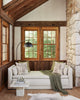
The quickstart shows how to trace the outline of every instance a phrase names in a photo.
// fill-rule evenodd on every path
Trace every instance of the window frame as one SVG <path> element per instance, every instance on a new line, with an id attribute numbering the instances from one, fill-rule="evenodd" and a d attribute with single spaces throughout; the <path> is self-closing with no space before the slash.
<path id="1" fill-rule="evenodd" d="M 60 43 L 59 45 L 60 41 L 60 36 L 59 27 L 22 27 L 21 30 L 21 41 L 24 41 L 25 37 L 25 32 L 23 31 L 28 30 L 29 31 L 37 29 L 36 30 L 38 31 L 37 36 L 37 52 L 38 50 L 37 55 L 39 57 L 35 58 L 25 58 L 24 55 L 25 57 L 25 52 L 23 46 L 24 46 L 24 42 L 22 43 L 21 44 L 21 60 L 25 60 L 36 61 L 46 61 L 59 60 L 60 52 Z M 56 41 L 57 41 L 56 44 L 56 58 L 43 58 L 43 31 L 45 30 L 49 31 L 50 30 L 54 31 L 55 29 L 56 33 L 56 38 L 57 36 Z M 41 37 L 41 38 L 40 39 L 40 37 Z"/>
<path id="2" fill-rule="evenodd" d="M 1 49 L 2 57 L 2 64 L 5 64 L 9 62 L 9 24 L 7 22 L 3 21 L 2 22 L 2 44 L 1 42 L 2 50 Z M 7 45 L 7 58 L 4 62 L 3 59 L 3 43 L 4 45 L 3 40 L 3 26 L 7 28 L 7 34 L 6 39 L 7 39 L 5 44 Z"/>
<path id="3" fill-rule="evenodd" d="M 42 51 L 41 55 L 42 53 L 41 59 L 42 61 L 46 61 L 49 60 L 50 61 L 55 60 L 59 60 L 59 50 L 60 52 L 59 47 L 59 41 L 60 37 L 59 32 L 59 28 L 57 27 L 42 27 L 42 33 L 41 31 L 42 36 L 41 40 L 42 38 L 41 43 Z M 43 54 L 44 56 L 43 51 L 44 53 L 43 48 L 44 44 L 43 41 L 44 37 L 43 34 L 44 36 L 43 31 L 56 31 L 56 42 L 57 40 L 56 45 L 56 57 L 54 58 L 43 58 Z M 51 45 L 52 45 L 52 44 L 51 43 Z"/>
<path id="4" fill-rule="evenodd" d="M 25 41 L 20 44 L 22 45 L 21 46 L 21 59 L 24 60 L 28 60 L 35 61 L 39 60 L 39 51 L 38 53 L 39 49 L 39 42 L 40 44 L 39 37 L 39 27 L 22 27 L 21 30 L 21 34 L 22 32 L 21 37 L 21 41 L 23 41 Z M 37 58 L 25 58 L 25 52 L 24 43 L 26 41 L 23 40 L 25 40 L 25 30 L 28 31 L 37 31 Z"/>

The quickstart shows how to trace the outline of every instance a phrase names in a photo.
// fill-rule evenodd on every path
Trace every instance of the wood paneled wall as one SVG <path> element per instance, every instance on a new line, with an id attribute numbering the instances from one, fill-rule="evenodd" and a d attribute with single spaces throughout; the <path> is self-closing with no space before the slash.
<path id="1" fill-rule="evenodd" d="M 36 71 L 41 70 L 50 70 L 52 65 L 53 61 L 29 61 L 29 64 L 30 70 Z M 66 64 L 66 60 L 61 60 L 58 62 L 65 62 Z"/>
<path id="2" fill-rule="evenodd" d="M 8 67 L 9 67 L 14 64 L 14 59 L 12 60 L 12 62 L 8 62 L 8 63 L 3 65 L 3 64 L 1 64 L 1 54 L 0 54 L 0 92 L 4 87 L 7 82 L 8 79 Z M 1 39 L 1 35 L 2 35 L 2 21 L 6 21 L 9 24 L 13 25 L 13 20 L 0 8 L 0 43 L 1 43 L 2 39 Z M 14 50 L 14 41 L 13 41 L 13 50 Z M 0 44 L 0 52 L 2 48 L 1 48 L 1 44 Z M 13 31 L 13 36 L 14 36 L 14 31 Z M 0 0 L 0 3 L 1 3 L 2 0 Z M 1 4 L 0 4 L 0 7 L 1 7 Z M 14 55 L 14 53 L 12 55 Z M 15 52 L 13 51 L 13 52 Z M 14 39 L 13 40 L 14 40 Z"/>
<path id="3" fill-rule="evenodd" d="M 0 67 L 0 92 L 2 90 L 7 82 L 8 78 L 8 66 L 9 68 L 12 64 L 13 66 L 13 62 L 9 62 L 9 63 Z"/>
<path id="4" fill-rule="evenodd" d="M 46 70 L 50 70 L 52 65 L 53 61 L 29 61 L 29 66 L 31 71 Z M 58 62 L 63 62 L 67 63 L 67 61 L 65 60 L 58 60 Z M 18 61 L 14 61 L 17 62 L 25 62 L 27 61 L 20 60 Z"/>
<path id="5" fill-rule="evenodd" d="M 52 61 L 30 61 L 29 64 L 31 70 L 36 70 L 34 71 L 39 70 L 50 70 L 51 69 Z"/>

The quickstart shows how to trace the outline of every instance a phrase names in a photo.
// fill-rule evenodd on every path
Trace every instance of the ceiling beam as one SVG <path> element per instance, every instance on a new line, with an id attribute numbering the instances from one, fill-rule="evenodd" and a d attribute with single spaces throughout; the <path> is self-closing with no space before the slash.
<path id="1" fill-rule="evenodd" d="M 27 3 L 28 1 L 24 0 L 19 0 L 17 1 L 16 1 L 10 5 L 6 8 L 4 9 L 3 7 L 4 10 L 9 12 L 10 13 L 9 11 L 14 12 L 12 11 L 16 11 L 14 10 L 18 8 L 19 10 L 19 5 L 21 8 L 21 3 L 23 5 Z M 29 1 L 30 2 L 30 0 Z"/>
<path id="2" fill-rule="evenodd" d="M 3 2 L 3 0 L 0 0 L 0 8 L 2 8 Z"/>
<path id="3" fill-rule="evenodd" d="M 13 25 L 14 23 L 12 19 L 2 10 L 4 9 L 0 9 L 0 17 L 9 23 Z"/>
<path id="4" fill-rule="evenodd" d="M 12 1 L 8 3 L 2 7 L 4 9 L 2 10 L 9 11 L 7 10 L 11 9 L 11 6 L 12 8 L 17 1 L 18 3 L 18 0 L 12 0 Z"/>
<path id="5" fill-rule="evenodd" d="M 14 16 L 14 21 L 20 18 L 34 9 L 41 5 L 47 1 L 49 0 L 42 0 L 44 1 L 40 0 L 37 0 L 37 1 L 33 3 L 29 6 L 27 8 L 27 6 L 23 8 L 25 9 L 23 9 L 19 12 L 18 12 L 15 14 L 14 14 L 13 18 Z"/>
<path id="6" fill-rule="evenodd" d="M 35 26 L 33 27 L 37 26 L 36 27 L 49 26 L 55 26 L 59 27 L 62 26 L 66 26 L 67 24 L 67 22 L 65 21 L 16 21 L 14 24 L 14 26 L 29 27 Z"/>
<path id="7" fill-rule="evenodd" d="M 33 4 L 33 0 L 26 0 L 28 1 L 24 0 L 25 1 L 19 4 L 19 5 L 12 9 L 10 9 L 9 13 L 12 15 L 17 13 L 15 12 L 18 12 L 19 10 L 19 13 L 24 6 L 29 6 L 32 1 Z"/>

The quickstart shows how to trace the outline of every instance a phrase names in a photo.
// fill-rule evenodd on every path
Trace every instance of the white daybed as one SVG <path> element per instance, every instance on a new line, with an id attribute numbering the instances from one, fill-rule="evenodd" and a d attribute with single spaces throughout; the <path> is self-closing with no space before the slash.
<path id="1" fill-rule="evenodd" d="M 8 87 L 10 90 L 10 84 L 11 84 L 13 80 L 17 80 L 19 77 L 23 77 L 25 80 L 30 82 L 30 85 L 28 89 L 51 89 L 50 81 L 49 76 L 46 75 L 39 71 L 31 71 L 24 75 L 23 74 L 21 75 L 13 75 L 12 70 L 12 69 L 17 66 L 14 65 L 9 68 L 8 69 Z M 70 67 L 68 67 L 68 74 L 66 75 L 61 75 L 62 88 L 67 89 L 72 89 L 73 87 L 73 77 L 72 68 Z"/>

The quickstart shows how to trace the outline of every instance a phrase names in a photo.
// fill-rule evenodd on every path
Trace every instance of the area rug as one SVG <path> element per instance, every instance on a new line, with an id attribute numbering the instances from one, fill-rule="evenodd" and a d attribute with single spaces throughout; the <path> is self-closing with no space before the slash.
<path id="1" fill-rule="evenodd" d="M 36 94 L 29 94 L 27 95 L 32 97 L 28 100 L 80 100 L 80 99 L 70 95 L 66 96 L 62 96 L 58 93 L 54 94 L 47 94 L 43 93 L 40 93 Z"/>

